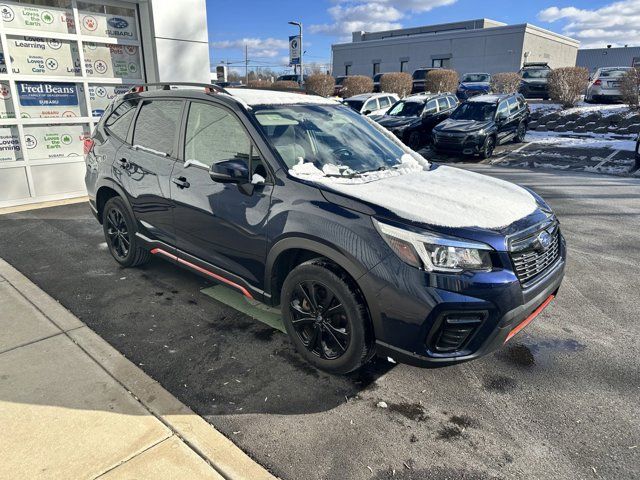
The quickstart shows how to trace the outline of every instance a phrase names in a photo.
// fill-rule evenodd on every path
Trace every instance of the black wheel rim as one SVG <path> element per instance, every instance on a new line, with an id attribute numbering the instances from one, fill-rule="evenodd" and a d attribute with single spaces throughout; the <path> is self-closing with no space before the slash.
<path id="1" fill-rule="evenodd" d="M 130 249 L 130 237 L 124 216 L 121 211 L 113 207 L 108 213 L 106 217 L 107 227 L 107 236 L 112 252 L 119 258 L 123 259 L 127 257 Z"/>
<path id="2" fill-rule="evenodd" d="M 307 350 L 322 359 L 333 360 L 342 356 L 348 349 L 351 339 L 351 331 L 345 307 L 332 290 L 322 283 L 311 281 L 307 281 L 298 284 L 292 294 L 289 306 L 292 317 L 293 328 Z"/>
<path id="3" fill-rule="evenodd" d="M 493 138 L 489 138 L 487 141 L 487 144 L 485 149 L 486 155 L 488 157 L 490 157 L 492 155 L 494 148 L 494 142 Z"/>

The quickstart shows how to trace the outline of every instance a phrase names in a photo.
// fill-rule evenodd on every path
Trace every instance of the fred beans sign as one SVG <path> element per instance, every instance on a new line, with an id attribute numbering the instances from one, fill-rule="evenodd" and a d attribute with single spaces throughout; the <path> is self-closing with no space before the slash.
<path id="1" fill-rule="evenodd" d="M 127 85 L 90 85 L 88 88 L 90 104 L 93 117 L 101 117 L 109 104 L 117 95 L 123 95 L 130 90 L 131 86 Z"/>
<path id="2" fill-rule="evenodd" d="M 20 106 L 20 114 L 22 118 L 41 117 L 47 118 L 70 117 L 76 117 L 81 116 L 81 111 L 79 99 L 79 91 L 82 92 L 82 88 L 72 83 L 16 82 Z"/>
<path id="3" fill-rule="evenodd" d="M 126 39 L 133 40 L 137 40 L 137 31 L 135 18 L 131 16 L 120 16 L 90 12 L 86 12 L 80 11 L 80 28 L 83 35 Z"/>
<path id="4" fill-rule="evenodd" d="M 76 76 L 81 74 L 79 55 L 77 44 L 68 41 L 55 39 L 48 39 L 37 37 L 21 37 L 9 38 L 9 51 L 12 61 L 12 69 L 15 74 L 61 76 Z"/>
<path id="5" fill-rule="evenodd" d="M 25 126 L 24 144 L 30 160 L 62 159 L 66 158 L 83 156 L 83 141 L 89 133 L 83 125 L 50 125 L 46 126 Z"/>
<path id="6" fill-rule="evenodd" d="M 2 21 L 2 25 L 7 28 L 12 28 L 33 30 L 66 33 L 73 33 L 75 30 L 74 25 L 73 14 L 71 10 L 52 7 L 43 7 L 36 5 L 17 4 L 8 2 L 0 4 L 0 17 Z"/>
<path id="7" fill-rule="evenodd" d="M 15 161 L 23 160 L 21 144 L 17 128 L 15 127 L 0 127 L 0 162 Z"/>
<path id="8" fill-rule="evenodd" d="M 85 61 L 85 68 L 88 76 L 96 77 L 138 79 L 142 78 L 140 54 L 140 50 L 138 46 L 124 45 L 114 45 L 98 44 L 86 42 L 83 46 Z"/>

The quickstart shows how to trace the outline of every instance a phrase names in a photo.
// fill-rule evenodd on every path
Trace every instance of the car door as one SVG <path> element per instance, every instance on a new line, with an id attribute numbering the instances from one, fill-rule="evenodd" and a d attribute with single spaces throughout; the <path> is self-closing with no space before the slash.
<path id="1" fill-rule="evenodd" d="M 509 107 L 506 99 L 501 101 L 498 105 L 496 113 L 495 121 L 497 129 L 497 142 L 498 144 L 502 142 L 508 134 L 509 128 Z"/>
<path id="2" fill-rule="evenodd" d="M 378 114 L 379 106 L 378 101 L 376 98 L 372 98 L 367 101 L 364 105 L 362 110 L 365 115 L 373 115 Z"/>
<path id="3" fill-rule="evenodd" d="M 421 127 L 423 134 L 430 134 L 432 130 L 440 121 L 440 113 L 437 99 L 432 99 L 427 102 L 422 114 L 422 118 Z"/>
<path id="4" fill-rule="evenodd" d="M 266 224 L 269 213 L 273 183 L 269 171 L 243 123 L 229 108 L 209 102 L 191 101 L 183 123 L 182 161 L 177 162 L 172 177 L 172 197 L 175 207 L 175 225 L 178 248 L 189 261 L 198 260 L 241 277 L 254 285 L 262 283 L 264 276 L 264 264 L 266 252 Z M 211 166 L 229 161 L 244 162 L 255 184 L 249 182 L 242 184 L 217 182 L 210 177 Z"/>
<path id="5" fill-rule="evenodd" d="M 379 104 L 379 109 L 377 113 L 375 114 L 383 115 L 390 107 L 392 103 L 391 98 L 387 96 L 383 96 L 378 98 Z"/>
<path id="6" fill-rule="evenodd" d="M 151 99 L 140 102 L 134 124 L 131 142 L 120 149 L 117 155 L 117 163 L 123 174 L 124 185 L 137 222 L 139 232 L 173 246 L 175 242 L 170 183 L 171 175 L 176 158 L 180 120 L 184 102 L 178 99 Z"/>

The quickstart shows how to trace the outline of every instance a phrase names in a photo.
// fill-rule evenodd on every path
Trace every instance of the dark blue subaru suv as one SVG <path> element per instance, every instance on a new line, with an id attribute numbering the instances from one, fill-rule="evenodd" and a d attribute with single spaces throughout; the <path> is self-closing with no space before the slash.
<path id="1" fill-rule="evenodd" d="M 473 359 L 497 349 L 523 328 L 555 297 L 564 274 L 566 251 L 558 220 L 547 204 L 533 192 L 501 180 L 427 161 L 371 120 L 332 100 L 298 93 L 244 89 L 224 90 L 210 86 L 177 87 L 163 84 L 140 86 L 114 100 L 85 144 L 87 169 L 86 180 L 91 206 L 103 229 L 111 254 L 124 268 L 140 265 L 155 255 L 237 290 L 246 296 L 280 308 L 290 340 L 310 363 L 329 372 L 344 373 L 356 370 L 376 354 L 417 366 L 446 365 Z"/>

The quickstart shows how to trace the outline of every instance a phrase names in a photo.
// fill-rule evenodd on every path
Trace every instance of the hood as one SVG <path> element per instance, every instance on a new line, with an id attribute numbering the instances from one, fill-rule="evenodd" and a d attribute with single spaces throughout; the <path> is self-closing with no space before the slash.
<path id="1" fill-rule="evenodd" d="M 478 229 L 499 230 L 535 213 L 539 210 L 536 200 L 526 189 L 499 179 L 452 167 L 438 166 L 425 167 L 407 164 L 398 171 L 376 173 L 369 182 L 366 178 L 339 178 L 323 176 L 309 172 L 290 170 L 291 174 L 298 178 L 310 181 L 322 190 L 339 194 L 364 203 L 379 215 L 427 227 L 441 227 L 449 229 Z M 327 200 L 337 203 L 329 194 Z"/>
<path id="2" fill-rule="evenodd" d="M 483 128 L 487 128 L 493 124 L 493 121 L 486 121 L 464 120 L 447 119 L 436 126 L 434 130 L 439 131 L 457 132 L 466 133 L 475 131 L 479 130 Z"/>
<path id="3" fill-rule="evenodd" d="M 484 91 L 490 89 L 490 84 L 486 82 L 464 82 L 460 83 L 460 89 L 471 90 L 480 90 Z"/>
<path id="4" fill-rule="evenodd" d="M 376 120 L 378 123 L 388 129 L 403 127 L 410 125 L 420 120 L 420 117 L 411 117 L 391 116 L 385 115 Z"/>

